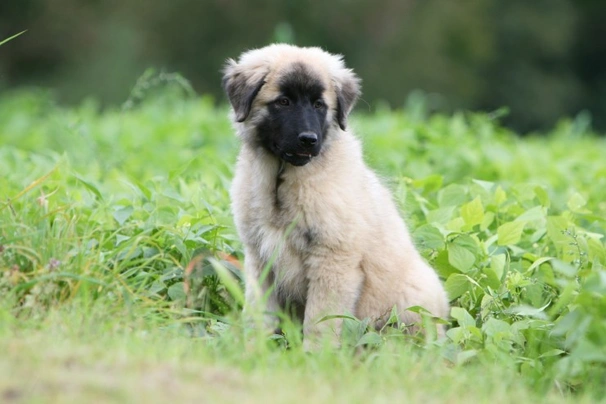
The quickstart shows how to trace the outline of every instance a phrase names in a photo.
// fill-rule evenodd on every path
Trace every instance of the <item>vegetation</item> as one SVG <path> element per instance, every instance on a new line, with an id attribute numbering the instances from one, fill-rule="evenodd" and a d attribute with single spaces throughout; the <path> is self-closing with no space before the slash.
<path id="1" fill-rule="evenodd" d="M 271 42 L 287 42 L 302 46 L 321 46 L 330 52 L 344 54 L 347 62 L 364 80 L 364 97 L 370 104 L 383 99 L 399 109 L 411 91 L 418 89 L 431 93 L 431 109 L 447 112 L 459 109 L 492 110 L 507 105 L 512 111 L 501 122 L 522 132 L 549 130 L 561 116 L 573 116 L 585 109 L 591 114 L 594 126 L 606 132 L 606 53 L 601 38 L 606 38 L 606 8 L 601 0 L 493 0 L 457 2 L 438 0 L 386 0 L 284 1 L 280 0 L 222 1 L 179 0 L 149 3 L 143 8 L 138 1 L 105 1 L 53 0 L 52 4 L 42 0 L 3 1 L 0 7 L 0 37 L 6 37 L 27 28 L 30 32 L 2 49 L 0 59 L 0 89 L 31 84 L 55 88 L 61 102 L 76 103 L 91 94 L 108 103 L 119 103 L 125 98 L 132 83 L 148 66 L 179 71 L 191 79 L 197 91 L 222 97 L 220 67 L 227 58 L 234 58 L 246 49 L 262 47 Z"/>
<path id="2" fill-rule="evenodd" d="M 392 190 L 425 257 L 439 270 L 453 303 L 447 340 L 402 335 L 399 323 L 378 332 L 367 329 L 364 320 L 347 319 L 342 349 L 302 353 L 300 326 L 284 320 L 285 335 L 267 336 L 241 321 L 241 249 L 230 216 L 228 189 L 238 144 L 227 119 L 227 108 L 214 106 L 212 98 L 185 96 L 179 80 L 155 80 L 162 91 L 150 90 L 151 79 L 140 82 L 124 108 L 101 112 L 94 100 L 70 109 L 57 106 L 49 94 L 38 90 L 4 93 L 0 101 L 0 401 L 82 400 L 152 401 L 191 400 L 265 402 L 401 400 L 511 402 L 515 400 L 590 401 L 604 396 L 606 383 L 606 166 L 606 139 L 593 136 L 584 117 L 560 122 L 547 137 L 520 138 L 498 124 L 502 110 L 489 114 L 427 115 L 423 98 L 412 96 L 404 111 L 384 108 L 352 118 L 351 126 L 364 141 L 368 163 L 380 172 Z"/>

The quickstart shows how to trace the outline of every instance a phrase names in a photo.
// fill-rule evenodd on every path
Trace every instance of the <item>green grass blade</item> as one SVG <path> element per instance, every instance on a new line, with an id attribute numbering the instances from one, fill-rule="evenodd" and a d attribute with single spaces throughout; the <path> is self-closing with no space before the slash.
<path id="1" fill-rule="evenodd" d="M 6 43 L 12 40 L 25 33 L 28 30 L 24 30 L 8 38 L 7 38 L 0 42 L 0 46 L 1 46 Z"/>

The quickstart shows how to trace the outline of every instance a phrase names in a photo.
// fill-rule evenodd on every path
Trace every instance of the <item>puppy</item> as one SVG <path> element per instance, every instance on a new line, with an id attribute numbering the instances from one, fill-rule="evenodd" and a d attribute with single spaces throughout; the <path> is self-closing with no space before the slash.
<path id="1" fill-rule="evenodd" d="M 342 318 L 318 321 L 328 315 L 353 315 L 359 318 L 370 318 L 377 328 L 383 327 L 395 306 L 401 321 L 417 331 L 420 315 L 406 310 L 412 306 L 421 306 L 436 316 L 446 318 L 449 311 L 448 299 L 436 273 L 420 256 L 389 192 L 364 162 L 360 142 L 347 128 L 347 118 L 360 94 L 360 81 L 353 72 L 345 67 L 342 58 L 314 47 L 304 48 L 281 44 L 277 44 L 246 52 L 237 60 L 228 60 L 224 72 L 223 85 L 233 109 L 231 117 L 242 144 L 231 189 L 232 206 L 237 229 L 245 248 L 246 308 L 263 307 L 270 313 L 286 310 L 302 321 L 306 348 L 314 347 L 319 336 L 331 334 L 338 338 L 342 327 Z M 444 335 L 443 325 L 438 325 L 439 334 Z"/>

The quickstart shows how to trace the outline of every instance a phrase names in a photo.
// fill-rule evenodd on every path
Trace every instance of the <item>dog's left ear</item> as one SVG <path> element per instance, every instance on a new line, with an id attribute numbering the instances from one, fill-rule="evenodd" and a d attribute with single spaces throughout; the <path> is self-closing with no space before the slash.
<path id="1" fill-rule="evenodd" d="M 361 94 L 360 83 L 361 80 L 349 69 L 343 69 L 340 75 L 335 78 L 337 101 L 337 114 L 336 118 L 340 128 L 344 131 L 346 128 L 346 121 L 349 114 L 353 108 L 357 100 Z"/>
<path id="2" fill-rule="evenodd" d="M 237 122 L 243 122 L 249 115 L 254 100 L 260 90 L 265 83 L 266 72 L 260 69 L 242 68 L 234 59 L 229 59 L 224 69 L 223 87 L 235 112 Z"/>

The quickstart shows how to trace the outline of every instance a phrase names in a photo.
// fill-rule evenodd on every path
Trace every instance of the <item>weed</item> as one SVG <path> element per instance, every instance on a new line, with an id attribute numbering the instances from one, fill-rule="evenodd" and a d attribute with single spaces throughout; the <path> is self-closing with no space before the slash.
<path id="1" fill-rule="evenodd" d="M 0 96 L 0 198 L 0 331 L 4 355 L 0 360 L 0 374 L 11 375 L 1 364 L 8 363 L 24 380 L 0 377 L 0 397 L 26 394 L 28 369 L 47 352 L 84 368 L 104 361 L 94 350 L 107 347 L 108 372 L 132 373 L 132 382 L 144 383 L 137 364 L 120 365 L 120 355 L 134 355 L 140 362 L 160 366 L 178 364 L 166 377 L 183 388 L 183 398 L 199 397 L 188 388 L 195 378 L 185 368 L 210 365 L 201 375 L 253 391 L 258 401 L 300 394 L 308 400 L 338 396 L 361 399 L 486 399 L 502 393 L 501 401 L 528 400 L 544 395 L 554 399 L 600 397 L 606 384 L 606 246 L 606 171 L 602 163 L 606 150 L 604 137 L 568 135 L 579 128 L 563 120 L 548 137 L 521 139 L 500 126 L 492 114 L 419 115 L 418 111 L 379 111 L 353 120 L 352 126 L 366 144 L 367 159 L 389 182 L 408 220 L 415 242 L 443 279 L 453 307 L 446 340 L 435 340 L 429 330 L 435 319 L 424 318 L 428 338 L 406 335 L 396 320 L 382 330 L 369 329 L 366 319 L 346 318 L 341 350 L 324 350 L 312 358 L 302 352 L 300 326 L 283 317 L 282 334 L 269 336 L 241 320 L 243 253 L 230 216 L 228 189 L 237 146 L 224 108 L 216 108 L 209 98 L 184 97 L 159 88 L 155 97 L 146 96 L 147 89 L 174 79 L 188 92 L 180 78 L 147 74 L 135 87 L 131 101 L 124 109 L 101 112 L 90 102 L 73 108 L 58 107 L 46 93 L 16 92 Z M 127 397 L 135 393 L 116 380 L 108 382 Z M 55 391 L 50 376 L 45 376 L 43 391 Z M 83 385 L 99 392 L 99 385 L 86 380 Z M 91 380 L 108 373 L 92 369 Z M 40 340 L 19 339 L 24 333 Z M 307 382 L 317 386 L 311 394 Z M 58 371 L 53 361 L 45 364 Z"/>

